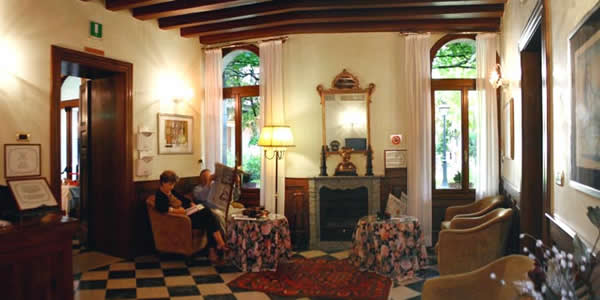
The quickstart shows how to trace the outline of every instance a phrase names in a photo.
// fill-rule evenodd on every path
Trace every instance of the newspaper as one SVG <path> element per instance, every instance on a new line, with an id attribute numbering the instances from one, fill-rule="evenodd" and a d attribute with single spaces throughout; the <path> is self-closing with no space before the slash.
<path id="1" fill-rule="evenodd" d="M 234 169 L 219 163 L 215 163 L 215 176 L 214 183 L 212 187 L 211 196 L 209 200 L 217 206 L 217 208 L 225 212 L 228 205 L 229 205 L 231 198 L 234 180 Z"/>
<path id="2" fill-rule="evenodd" d="M 201 204 L 197 204 L 185 209 L 186 215 L 188 215 L 188 216 L 198 211 L 203 209 L 205 207 Z"/>

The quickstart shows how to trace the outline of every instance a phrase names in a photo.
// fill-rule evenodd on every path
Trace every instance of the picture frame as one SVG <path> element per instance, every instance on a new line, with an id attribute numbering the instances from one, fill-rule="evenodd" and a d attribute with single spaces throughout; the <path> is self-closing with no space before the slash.
<path id="1" fill-rule="evenodd" d="M 513 160 L 514 158 L 514 98 L 512 98 L 502 107 L 502 116 L 503 120 L 502 122 L 503 126 L 502 131 L 502 145 L 501 149 L 503 157 L 507 159 Z"/>
<path id="2" fill-rule="evenodd" d="M 41 176 L 41 144 L 4 144 L 4 175 L 6 179 L 12 179 L 32 177 L 37 177 Z"/>
<path id="3" fill-rule="evenodd" d="M 54 206 L 58 206 L 58 203 L 54 196 L 46 179 L 42 177 L 36 178 L 27 178 L 7 180 L 7 184 L 13 198 L 16 202 L 17 208 L 21 211 L 34 209 L 46 206 L 50 207 Z"/>
<path id="4" fill-rule="evenodd" d="M 167 114 L 159 113 L 157 118 L 158 134 L 158 154 L 193 154 L 193 117 L 191 116 L 172 114 Z"/>
<path id="5" fill-rule="evenodd" d="M 593 197 L 600 198 L 600 70 L 600 4 L 596 4 L 575 28 L 569 37 L 569 48 L 571 72 L 571 128 L 570 178 L 569 182 L 570 186 Z"/>
<path id="6" fill-rule="evenodd" d="M 384 150 L 384 165 L 386 169 L 407 168 L 407 150 Z"/>

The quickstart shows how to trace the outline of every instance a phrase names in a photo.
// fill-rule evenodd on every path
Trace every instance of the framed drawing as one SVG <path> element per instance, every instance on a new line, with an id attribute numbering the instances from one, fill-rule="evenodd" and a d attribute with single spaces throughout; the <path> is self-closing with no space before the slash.
<path id="1" fill-rule="evenodd" d="M 7 180 L 7 183 L 11 193 L 16 202 L 18 208 L 20 211 L 33 209 L 45 206 L 58 206 L 57 202 L 53 195 L 45 178 L 28 178 L 24 179 Z"/>
<path id="2" fill-rule="evenodd" d="M 164 114 L 158 113 L 158 154 L 193 154 L 193 117 L 189 116 L 170 114 Z"/>
<path id="3" fill-rule="evenodd" d="M 502 129 L 502 153 L 504 158 L 510 159 L 514 159 L 514 98 L 512 98 L 503 106 L 502 113 L 503 124 Z"/>
<path id="4" fill-rule="evenodd" d="M 37 177 L 41 176 L 41 144 L 4 144 L 4 174 L 6 179 L 30 177 Z"/>
<path id="5" fill-rule="evenodd" d="M 407 168 L 407 150 L 384 150 L 384 164 L 386 169 L 401 168 Z"/>
<path id="6" fill-rule="evenodd" d="M 569 44 L 571 71 L 571 96 L 572 101 L 571 114 L 571 157 L 570 186 L 600 199 L 600 29 L 600 4 L 597 4 L 583 19 L 571 35 L 569 39 Z"/>

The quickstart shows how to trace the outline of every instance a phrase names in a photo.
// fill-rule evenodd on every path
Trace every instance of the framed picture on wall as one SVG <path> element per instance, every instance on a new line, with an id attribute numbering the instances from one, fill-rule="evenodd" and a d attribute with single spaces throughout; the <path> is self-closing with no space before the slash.
<path id="1" fill-rule="evenodd" d="M 570 186 L 600 199 L 600 8 L 599 3 L 586 15 L 570 36 L 569 41 L 571 72 L 571 96 L 572 101 L 571 114 L 571 157 Z"/>
<path id="2" fill-rule="evenodd" d="M 193 117 L 191 116 L 168 114 L 164 114 L 158 113 L 158 154 L 193 154 Z"/>
<path id="3" fill-rule="evenodd" d="M 502 129 L 502 153 L 504 158 L 509 159 L 514 159 L 514 99 L 512 98 L 503 106 L 502 111 L 503 126 Z"/>
<path id="4" fill-rule="evenodd" d="M 386 169 L 403 168 L 407 168 L 407 150 L 384 150 L 384 159 L 385 167 Z"/>
<path id="5" fill-rule="evenodd" d="M 4 174 L 6 179 L 22 178 L 27 177 L 37 177 L 41 176 L 41 144 L 4 144 Z"/>

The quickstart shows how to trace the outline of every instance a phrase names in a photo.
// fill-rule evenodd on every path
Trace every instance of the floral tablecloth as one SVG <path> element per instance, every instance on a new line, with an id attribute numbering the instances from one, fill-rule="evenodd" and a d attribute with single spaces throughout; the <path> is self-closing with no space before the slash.
<path id="1" fill-rule="evenodd" d="M 226 259 L 232 263 L 243 271 L 259 272 L 265 270 L 276 270 L 280 259 L 289 259 L 291 252 L 291 241 L 288 221 L 283 215 L 271 214 L 267 218 L 259 219 L 251 219 L 233 215 L 227 222 L 227 244 L 230 249 L 226 254 Z"/>
<path id="2" fill-rule="evenodd" d="M 418 221 L 415 217 L 408 216 L 386 220 L 377 220 L 376 216 L 367 216 L 360 219 L 353 234 L 353 245 L 349 260 L 362 271 L 374 271 L 380 274 L 398 281 L 414 277 L 416 271 L 425 266 L 427 259 L 427 253 L 422 230 Z"/>

